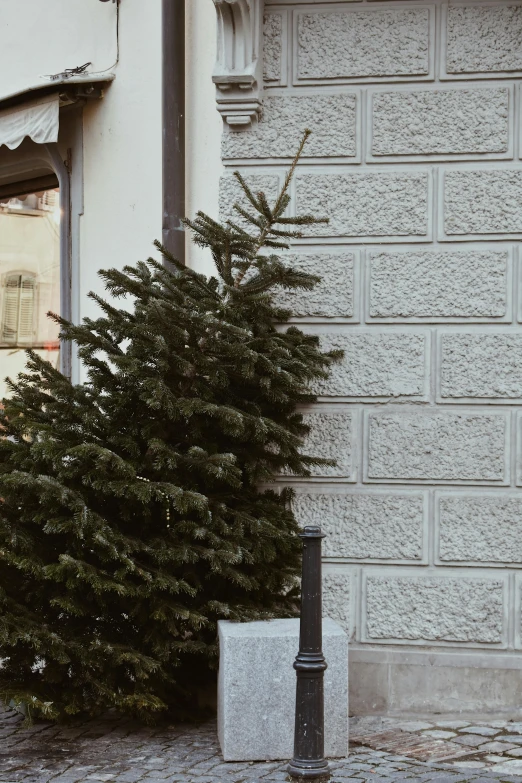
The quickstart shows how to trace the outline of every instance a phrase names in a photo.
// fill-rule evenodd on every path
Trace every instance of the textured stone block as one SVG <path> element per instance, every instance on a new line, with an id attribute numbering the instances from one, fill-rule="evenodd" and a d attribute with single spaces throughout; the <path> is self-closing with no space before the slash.
<path id="1" fill-rule="evenodd" d="M 522 170 L 505 170 L 456 171 L 446 172 L 444 179 L 444 222 L 445 230 L 448 235 L 473 234 L 506 234 L 522 232 Z"/>
<path id="2" fill-rule="evenodd" d="M 218 734 L 225 761 L 272 760 L 286 760 L 293 756 L 296 680 L 293 664 L 299 645 L 299 619 L 284 619 L 263 622 L 233 623 L 225 620 L 218 623 L 220 654 L 218 689 Z M 333 620 L 325 618 L 323 622 L 323 651 L 328 664 L 324 677 L 325 705 L 325 755 L 331 757 L 346 757 L 348 749 L 348 640 L 346 634 Z"/>
<path id="3" fill-rule="evenodd" d="M 294 316 L 333 317 L 343 317 L 350 318 L 354 316 L 354 253 L 343 252 L 334 254 L 291 254 L 282 257 L 286 264 L 309 274 L 320 275 L 322 279 L 312 291 L 298 290 L 281 290 L 276 297 L 277 303 L 291 310 Z"/>
<path id="4" fill-rule="evenodd" d="M 381 9 L 299 13 L 297 25 L 297 73 L 299 79 L 316 79 L 424 75 L 429 73 L 429 9 L 419 7 L 410 9 Z"/>
<path id="5" fill-rule="evenodd" d="M 508 495 L 478 495 L 472 496 L 448 495 L 439 497 L 438 506 L 438 523 L 439 533 L 438 558 L 442 561 L 461 561 L 492 562 L 522 564 L 522 496 Z"/>
<path id="6" fill-rule="evenodd" d="M 446 333 L 441 336 L 440 355 L 440 394 L 442 398 L 457 398 L 461 397 L 518 399 L 522 397 L 522 334 L 512 333 L 473 333 L 464 334 L 460 333 Z"/>
<path id="7" fill-rule="evenodd" d="M 233 208 L 234 204 L 237 203 L 242 207 L 250 211 L 252 210 L 250 203 L 245 196 L 240 185 L 234 176 L 229 174 L 221 176 L 220 183 L 219 202 L 220 218 L 223 220 L 230 219 L 237 224 L 250 231 L 252 229 L 252 225 L 242 218 Z M 244 178 L 247 184 L 255 193 L 259 191 L 264 191 L 268 199 L 269 203 L 274 203 L 279 191 L 280 182 L 278 175 L 262 174 L 244 174 Z"/>
<path id="8" fill-rule="evenodd" d="M 515 648 L 522 649 L 522 579 L 519 574 L 516 578 L 516 588 L 518 603 L 518 611 L 516 640 L 515 644 Z M 518 690 L 518 683 L 517 685 L 517 692 Z"/>
<path id="9" fill-rule="evenodd" d="M 427 413 L 416 410 L 402 413 L 372 413 L 369 418 L 369 441 L 368 478 L 378 480 L 401 479 L 433 481 L 477 481 L 502 482 L 505 477 L 505 461 L 507 430 L 507 419 L 503 414 L 465 413 Z"/>
<path id="10" fill-rule="evenodd" d="M 426 318 L 445 318 L 502 317 L 507 313 L 507 284 L 508 252 L 485 250 L 439 252 L 427 250 L 416 250 L 411 252 L 375 251 L 370 252 L 370 317 L 375 318 L 399 318 L 403 317 Z"/>
<path id="11" fill-rule="evenodd" d="M 350 478 L 354 480 L 353 428 L 354 422 L 352 413 L 344 411 L 339 413 L 325 412 L 306 413 L 303 417 L 306 424 L 311 428 L 302 448 L 302 453 L 307 455 L 336 460 L 336 466 L 317 466 L 311 469 L 313 476 Z"/>
<path id="12" fill-rule="evenodd" d="M 354 332 L 350 329 L 342 332 L 329 332 L 321 335 L 321 347 L 325 350 L 340 349 L 344 350 L 344 357 L 331 367 L 329 378 L 315 382 L 313 386 L 314 393 L 324 396 L 375 397 L 422 396 L 425 392 L 427 340 L 425 333 L 417 334 L 409 332 Z"/>
<path id="13" fill-rule="evenodd" d="M 281 78 L 282 40 L 283 17 L 281 13 L 267 13 L 264 17 L 263 38 L 264 80 L 268 82 L 278 82 Z"/>
<path id="14" fill-rule="evenodd" d="M 471 578 L 376 576 L 367 576 L 366 601 L 366 636 L 369 641 L 381 639 L 398 640 L 416 640 L 446 642 L 466 642 L 490 644 L 500 644 L 503 638 L 504 580 L 489 578 Z"/>
<path id="15" fill-rule="evenodd" d="M 353 631 L 353 621 L 351 609 L 352 603 L 352 577 L 349 570 L 335 571 L 327 571 L 323 570 L 323 594 L 322 598 L 323 608 L 323 616 L 332 618 L 340 625 L 350 638 Z"/>
<path id="16" fill-rule="evenodd" d="M 333 95 L 309 95 L 289 96 L 281 95 L 267 96 L 263 99 L 262 116 L 257 124 L 245 130 L 224 132 L 222 139 L 222 153 L 224 158 L 266 158 L 293 157 L 297 150 L 305 128 L 309 128 L 313 131 L 303 153 L 303 157 L 343 156 L 352 157 L 356 156 L 356 96 L 352 94 L 337 94 Z"/>
<path id="17" fill-rule="evenodd" d="M 491 4 L 487 5 L 476 4 L 467 6 L 449 5 L 447 11 L 447 38 L 446 69 L 449 74 L 504 72 L 522 70 L 522 48 L 520 44 L 522 37 L 522 7 L 518 5 Z"/>
<path id="18" fill-rule="evenodd" d="M 304 174 L 296 177 L 296 214 L 306 213 L 321 217 L 325 216 L 330 218 L 329 224 L 320 224 L 306 228 L 306 234 L 312 236 L 418 236 L 423 237 L 428 235 L 428 196 L 429 182 L 428 175 L 425 171 L 405 172 L 385 172 L 329 174 Z"/>
<path id="19" fill-rule="evenodd" d="M 509 88 L 498 88 L 395 91 L 378 93 L 373 96 L 372 109 L 373 134 L 372 139 L 372 154 L 377 156 L 487 153 L 504 153 L 508 151 L 509 139 Z"/>
<path id="20" fill-rule="evenodd" d="M 355 493 L 297 493 L 292 503 L 296 518 L 301 526 L 319 525 L 326 536 L 323 542 L 323 554 L 327 557 L 342 557 L 362 560 L 383 559 L 419 561 L 423 556 L 423 530 L 424 508 L 423 496 L 419 493 L 373 493 L 369 494 Z"/>

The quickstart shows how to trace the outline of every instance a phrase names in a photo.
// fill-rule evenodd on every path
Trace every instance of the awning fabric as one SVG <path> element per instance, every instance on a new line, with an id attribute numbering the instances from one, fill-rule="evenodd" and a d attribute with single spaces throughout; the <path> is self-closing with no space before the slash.
<path id="1" fill-rule="evenodd" d="M 5 144 L 10 150 L 18 147 L 27 136 L 35 142 L 43 144 L 57 142 L 59 126 L 59 97 L 57 92 L 7 109 L 0 110 L 0 147 Z"/>

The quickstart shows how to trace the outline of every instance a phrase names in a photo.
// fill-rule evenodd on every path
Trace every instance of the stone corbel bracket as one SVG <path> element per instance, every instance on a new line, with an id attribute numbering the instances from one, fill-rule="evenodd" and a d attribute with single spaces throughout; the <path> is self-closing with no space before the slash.
<path id="1" fill-rule="evenodd" d="M 212 78 L 216 86 L 216 95 L 217 109 L 230 127 L 237 129 L 249 126 L 261 111 L 262 69 L 263 0 L 213 0 L 217 12 L 218 24 L 217 59 Z"/>

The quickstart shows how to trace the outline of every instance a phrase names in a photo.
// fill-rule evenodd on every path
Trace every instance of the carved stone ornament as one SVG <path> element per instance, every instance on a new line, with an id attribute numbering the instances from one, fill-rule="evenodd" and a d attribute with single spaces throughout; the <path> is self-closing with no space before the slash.
<path id="1" fill-rule="evenodd" d="M 253 119 L 257 117 L 261 108 L 262 70 L 262 29 L 264 0 L 213 0 L 216 8 L 218 23 L 217 59 L 212 78 L 216 86 L 216 94 L 217 108 L 224 119 L 231 127 L 238 128 L 250 125 Z"/>

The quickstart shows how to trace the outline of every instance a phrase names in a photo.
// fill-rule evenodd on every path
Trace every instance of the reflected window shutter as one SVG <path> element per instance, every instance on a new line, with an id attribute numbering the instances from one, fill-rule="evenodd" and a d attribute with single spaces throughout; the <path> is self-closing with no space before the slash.
<path id="1" fill-rule="evenodd" d="M 8 342 L 16 343 L 18 334 L 19 303 L 20 283 L 20 275 L 9 275 L 5 281 L 4 302 L 4 308 L 2 337 L 3 341 Z"/>
<path id="2" fill-rule="evenodd" d="M 31 276 L 21 276 L 19 312 L 18 331 L 18 342 L 31 342 L 33 338 L 34 305 L 35 301 L 35 279 Z"/>
<path id="3" fill-rule="evenodd" d="M 8 275 L 5 282 L 3 323 L 2 328 L 2 341 L 10 343 L 30 343 L 33 339 L 33 331 L 36 282 L 32 275 Z"/>

